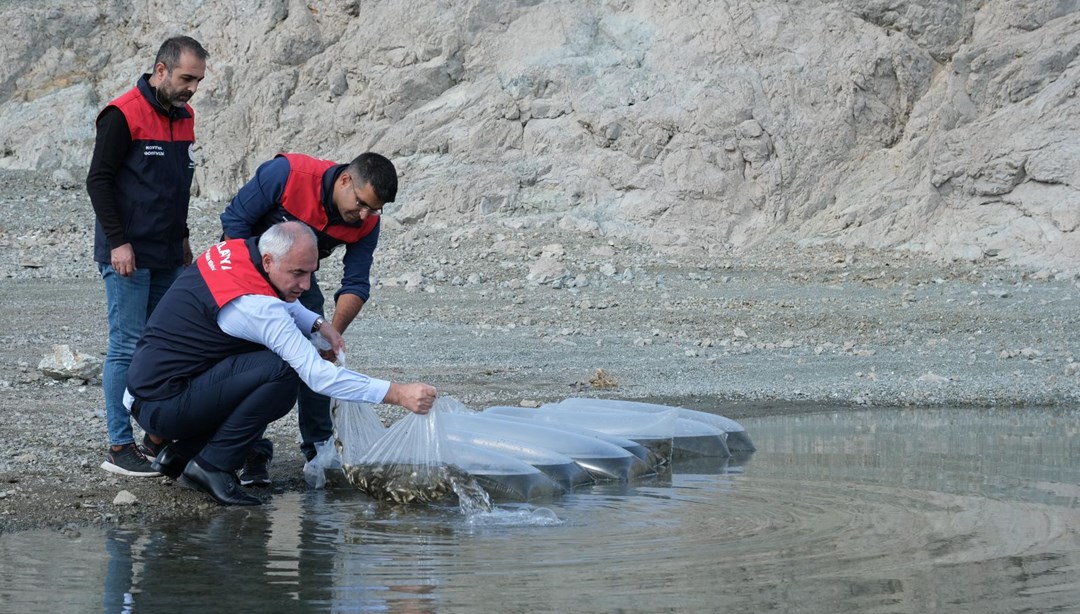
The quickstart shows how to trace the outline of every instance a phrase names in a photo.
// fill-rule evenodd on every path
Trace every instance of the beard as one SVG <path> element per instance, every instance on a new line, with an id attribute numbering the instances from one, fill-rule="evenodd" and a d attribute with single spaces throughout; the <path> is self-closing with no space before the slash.
<path id="1" fill-rule="evenodd" d="M 163 82 L 157 89 L 157 97 L 163 106 L 183 107 L 191 97 L 191 93 L 184 90 L 173 89 Z"/>

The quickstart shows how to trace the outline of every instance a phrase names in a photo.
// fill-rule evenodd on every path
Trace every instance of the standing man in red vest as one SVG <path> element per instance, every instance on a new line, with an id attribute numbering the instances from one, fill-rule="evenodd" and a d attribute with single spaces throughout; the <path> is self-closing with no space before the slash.
<path id="1" fill-rule="evenodd" d="M 380 230 L 380 214 L 385 203 L 395 201 L 397 189 L 397 174 L 393 164 L 381 154 L 363 153 L 347 165 L 293 153 L 281 154 L 259 166 L 254 177 L 240 189 L 220 217 L 225 239 L 257 237 L 273 225 L 286 220 L 304 222 L 317 236 L 319 260 L 327 257 L 340 245 L 346 246 L 343 258 L 344 272 L 340 288 L 334 295 L 335 307 L 332 322 L 324 324 L 321 316 L 314 327 L 331 326 L 341 335 L 359 313 L 370 294 L 369 274 Z M 315 444 L 329 439 L 334 434 L 328 397 L 314 393 L 301 382 L 298 397 L 301 449 L 309 461 L 316 455 Z M 257 486 L 270 484 L 268 467 L 273 451 L 271 442 L 264 438 L 251 449 L 240 476 L 241 484 Z M 313 274 L 309 288 L 298 301 L 310 311 L 323 315 L 325 300 Z"/>
<path id="2" fill-rule="evenodd" d="M 208 53 L 195 39 L 183 36 L 167 39 L 158 50 L 152 73 L 142 75 L 136 86 L 109 103 L 97 118 L 97 136 L 86 185 L 96 217 L 94 257 L 105 285 L 108 314 L 108 348 L 102 377 L 109 443 L 102 469 L 124 475 L 148 478 L 159 474 L 143 454 L 157 455 L 159 443 L 145 436 L 142 450 L 135 442 L 129 414 L 122 400 L 133 352 L 147 320 L 163 294 L 192 259 L 187 222 L 190 188 L 194 171 L 194 112 L 188 103 L 204 77 Z"/>

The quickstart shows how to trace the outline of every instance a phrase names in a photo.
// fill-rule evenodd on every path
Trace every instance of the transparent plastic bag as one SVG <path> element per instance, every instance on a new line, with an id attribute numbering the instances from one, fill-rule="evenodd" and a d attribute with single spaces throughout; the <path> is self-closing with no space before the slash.
<path id="1" fill-rule="evenodd" d="M 467 406 L 455 398 L 450 396 L 438 397 L 435 406 L 443 415 L 477 415 L 477 411 Z"/>
<path id="2" fill-rule="evenodd" d="M 342 466 L 340 456 L 333 440 L 327 440 L 315 443 L 316 455 L 310 460 L 306 462 L 303 468 L 303 475 L 306 482 L 311 486 L 317 489 L 323 489 L 329 484 L 334 484 L 334 474 L 342 472 Z"/>
<path id="3" fill-rule="evenodd" d="M 558 406 L 586 409 L 607 409 L 620 410 L 644 413 L 662 413 L 669 410 L 675 410 L 680 418 L 702 422 L 720 430 L 726 434 L 725 442 L 730 452 L 752 452 L 756 449 L 744 427 L 734 420 L 720 415 L 685 408 L 638 402 L 608 399 L 569 398 L 559 402 Z"/>
<path id="4" fill-rule="evenodd" d="M 331 404 L 331 414 L 334 426 L 334 438 L 315 444 L 316 455 L 304 465 L 303 473 L 306 481 L 310 486 L 318 489 L 345 483 L 342 462 L 345 452 L 357 458 L 387 431 L 371 404 L 332 399 Z"/>
<path id="5" fill-rule="evenodd" d="M 427 415 L 410 413 L 395 423 L 361 455 L 353 456 L 351 452 L 342 452 L 343 470 L 349 482 L 373 498 L 401 503 L 426 503 L 440 500 L 454 493 L 454 482 L 464 483 L 472 478 L 457 465 L 442 419 L 447 402 L 440 397 Z"/>
<path id="6" fill-rule="evenodd" d="M 331 412 L 334 425 L 334 434 L 336 449 L 340 456 L 341 464 L 354 464 L 370 450 L 373 444 L 387 434 L 387 430 L 371 404 L 336 400 L 332 401 Z"/>

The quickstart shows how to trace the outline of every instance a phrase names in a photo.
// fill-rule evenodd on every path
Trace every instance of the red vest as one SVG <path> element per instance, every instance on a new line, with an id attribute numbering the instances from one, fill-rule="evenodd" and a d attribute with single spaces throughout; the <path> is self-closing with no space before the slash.
<path id="1" fill-rule="evenodd" d="M 327 213 L 323 205 L 323 176 L 325 171 L 337 163 L 300 154 L 278 154 L 288 159 L 290 171 L 281 199 L 281 204 L 284 209 L 318 233 L 322 233 L 345 243 L 356 243 L 370 233 L 378 222 L 378 216 L 369 216 L 359 227 L 342 224 L 329 224 Z"/>
<path id="2" fill-rule="evenodd" d="M 240 296 L 252 294 L 280 297 L 278 293 L 256 267 L 248 246 L 244 239 L 235 239 L 214 244 L 196 260 L 200 273 L 219 309 Z"/>
<path id="3" fill-rule="evenodd" d="M 162 115 L 148 103 L 139 88 L 135 87 L 110 102 L 108 106 L 114 106 L 122 112 L 128 124 L 132 141 L 194 142 L 194 111 L 190 105 L 183 106 L 188 117 L 179 117 L 171 121 L 168 117 Z"/>

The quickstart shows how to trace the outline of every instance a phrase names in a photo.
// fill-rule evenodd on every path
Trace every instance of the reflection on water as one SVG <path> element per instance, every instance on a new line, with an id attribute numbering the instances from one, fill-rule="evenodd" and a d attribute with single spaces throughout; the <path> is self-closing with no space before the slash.
<path id="1" fill-rule="evenodd" d="M 1056 410 L 876 410 L 742 420 L 759 449 L 751 458 L 679 463 L 670 474 L 643 483 L 598 485 L 544 504 L 497 505 L 490 513 L 445 507 L 404 508 L 378 504 L 349 489 L 280 495 L 262 509 L 215 509 L 208 518 L 161 526 L 84 530 L 80 536 L 45 531 L 0 535 L 0 612 L 323 611 L 333 612 L 578 611 L 796 610 L 805 612 L 1018 611 L 1073 611 L 1080 602 L 1080 412 Z"/>

